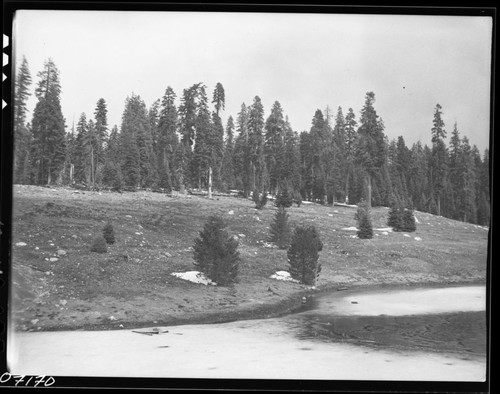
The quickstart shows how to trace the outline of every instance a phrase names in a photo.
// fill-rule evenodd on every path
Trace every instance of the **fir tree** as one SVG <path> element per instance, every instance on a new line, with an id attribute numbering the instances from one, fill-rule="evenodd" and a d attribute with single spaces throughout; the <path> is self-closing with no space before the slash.
<path id="1" fill-rule="evenodd" d="M 274 219 L 270 226 L 270 241 L 275 243 L 280 249 L 288 249 L 290 244 L 291 236 L 291 230 L 289 222 L 289 216 L 285 208 L 281 207 L 276 211 Z"/>
<path id="2" fill-rule="evenodd" d="M 151 132 L 145 103 L 138 95 L 132 94 L 126 101 L 125 109 L 122 118 L 122 123 L 120 136 L 121 168 L 124 179 L 125 185 L 133 187 L 148 187 L 152 186 L 157 182 L 158 178 L 155 164 L 156 160 L 153 149 Z"/>
<path id="3" fill-rule="evenodd" d="M 235 187 L 235 157 L 234 159 L 235 152 L 234 129 L 234 121 L 232 116 L 229 115 L 225 131 L 226 136 L 224 149 L 223 153 L 222 164 L 222 173 L 223 189 L 227 190 Z"/>
<path id="4" fill-rule="evenodd" d="M 354 160 L 356 141 L 357 136 L 356 129 L 357 123 L 355 119 L 355 115 L 353 109 L 349 108 L 348 112 L 345 117 L 345 139 L 346 137 L 345 146 L 346 169 L 345 190 L 345 202 L 348 203 L 349 201 L 349 196 L 351 189 L 351 183 L 354 177 Z"/>
<path id="5" fill-rule="evenodd" d="M 198 108 L 195 123 L 195 136 L 194 153 L 192 163 L 192 179 L 196 181 L 197 186 L 200 190 L 204 186 L 209 187 L 209 181 L 208 176 L 210 171 L 213 171 L 212 154 L 212 148 L 214 128 L 211 118 L 208 106 L 208 100 L 205 89 L 203 85 L 199 87 L 197 96 L 198 98 Z"/>
<path id="6" fill-rule="evenodd" d="M 293 202 L 293 196 L 291 192 L 289 190 L 287 185 L 285 185 L 280 188 L 282 190 L 276 195 L 275 202 L 275 206 L 279 208 L 279 207 L 288 208 L 292 206 Z"/>
<path id="7" fill-rule="evenodd" d="M 48 59 L 44 64 L 43 70 L 38 73 L 39 82 L 35 92 L 38 101 L 34 110 L 32 125 L 32 135 L 33 135 L 31 155 L 32 167 L 35 174 L 35 182 L 38 184 L 52 184 L 54 181 L 59 182 L 62 176 L 62 172 L 66 156 L 65 123 L 61 108 L 60 99 L 61 89 L 59 77 L 59 71 L 52 60 Z"/>
<path id="8" fill-rule="evenodd" d="M 252 195 L 252 200 L 254 201 L 256 210 L 257 209 L 262 209 L 267 203 L 267 194 L 268 193 L 264 192 L 261 194 L 257 191 L 259 190 L 254 190 L 253 194 Z"/>
<path id="9" fill-rule="evenodd" d="M 237 281 L 240 258 L 238 250 L 238 242 L 225 230 L 226 224 L 220 216 L 213 215 L 209 217 L 198 237 L 194 242 L 194 259 L 196 268 L 202 272 L 213 281 L 222 286 L 229 286 Z"/>
<path id="10" fill-rule="evenodd" d="M 403 210 L 402 219 L 402 223 L 401 230 L 407 232 L 412 232 L 416 231 L 416 223 L 414 215 L 413 209 L 409 208 L 407 208 Z"/>
<path id="11" fill-rule="evenodd" d="M 300 191 L 301 187 L 301 160 L 298 134 L 292 130 L 287 118 L 285 118 L 285 137 L 284 145 L 285 155 L 283 168 L 281 169 L 283 183 L 289 185 L 293 191 Z"/>
<path id="12" fill-rule="evenodd" d="M 222 170 L 224 151 L 224 128 L 220 117 L 217 112 L 212 112 L 212 127 L 209 140 L 209 197 L 211 197 L 211 188 L 212 184 L 211 173 L 216 188 L 220 190 L 222 187 Z"/>
<path id="13" fill-rule="evenodd" d="M 437 215 L 441 215 L 441 202 L 447 180 L 448 162 L 448 153 L 444 141 L 446 137 L 445 125 L 442 119 L 442 106 L 438 103 L 435 108 L 433 123 L 433 126 L 431 130 L 432 150 L 431 173 L 431 182 L 433 197 L 436 202 L 437 211 Z"/>
<path id="14" fill-rule="evenodd" d="M 402 225 L 402 211 L 400 206 L 397 202 L 393 202 L 391 205 L 388 215 L 387 226 L 392 227 L 394 231 L 398 231 L 401 229 Z"/>
<path id="15" fill-rule="evenodd" d="M 214 104 L 215 108 L 216 115 L 219 116 L 220 114 L 220 110 L 223 110 L 225 107 L 225 92 L 223 86 L 219 81 L 214 89 L 212 103 Z"/>
<path id="16" fill-rule="evenodd" d="M 361 112 L 360 125 L 358 129 L 358 136 L 355 151 L 355 160 L 365 170 L 368 190 L 367 203 L 371 208 L 372 200 L 372 179 L 380 170 L 386 161 L 386 144 L 383 131 L 383 123 L 379 118 L 373 106 L 375 99 L 375 94 L 372 92 L 367 92 L 365 99 L 365 104 Z"/>
<path id="17" fill-rule="evenodd" d="M 359 239 L 368 239 L 373 238 L 373 229 L 371 219 L 370 208 L 366 201 L 363 201 L 358 204 L 358 208 L 355 216 L 358 223 L 358 230 L 357 234 Z"/>
<path id="18" fill-rule="evenodd" d="M 308 154 L 309 154 L 308 162 L 309 166 L 306 170 L 309 174 L 311 181 L 311 190 L 312 198 L 323 204 L 327 193 L 327 186 L 329 167 L 328 158 L 334 155 L 332 148 L 331 130 L 325 121 L 321 110 L 317 109 L 312 121 L 312 126 L 309 133 L 310 143 Z"/>
<path id="19" fill-rule="evenodd" d="M 108 133 L 107 106 L 106 102 L 104 98 L 100 98 L 97 102 L 96 107 L 94 113 L 95 126 L 96 138 L 96 150 L 95 154 L 96 158 L 96 164 L 98 165 L 104 163 L 106 158 L 105 155 L 105 149 L 108 138 Z"/>
<path id="20" fill-rule="evenodd" d="M 275 194 L 280 183 L 284 179 L 285 163 L 285 147 L 284 143 L 285 135 L 285 121 L 281 104 L 276 100 L 271 109 L 271 112 L 265 123 L 265 134 L 264 147 L 265 159 L 270 178 L 270 193 Z"/>
<path id="21" fill-rule="evenodd" d="M 159 182 L 159 186 L 170 191 L 173 186 L 173 173 L 178 169 L 178 164 L 174 159 L 176 151 L 178 147 L 177 126 L 178 121 L 177 110 L 175 104 L 176 95 L 172 88 L 168 86 L 162 99 L 158 122 L 157 142 L 155 151 L 158 162 Z"/>
<path id="22" fill-rule="evenodd" d="M 27 101 L 31 94 L 29 89 L 32 81 L 31 76 L 26 58 L 23 56 L 21 65 L 15 76 L 14 97 L 13 101 L 14 111 L 13 127 L 14 129 L 14 159 L 13 163 L 14 177 L 14 183 L 19 183 L 24 184 L 29 183 L 30 179 L 29 175 L 31 171 L 30 165 L 30 147 L 32 138 L 31 133 L 26 123 L 27 105 Z"/>
<path id="23" fill-rule="evenodd" d="M 314 286 L 321 271 L 321 265 L 319 262 L 319 253 L 322 249 L 323 245 L 314 226 L 297 226 L 294 231 L 290 246 L 287 252 L 287 255 L 290 267 L 290 273 L 293 278 L 305 284 Z"/>
<path id="24" fill-rule="evenodd" d="M 240 112 L 238 114 L 236 122 L 236 127 L 238 135 L 235 141 L 234 157 L 235 173 L 235 181 L 243 191 L 244 197 L 248 197 L 252 189 L 251 182 L 252 175 L 251 172 L 252 168 L 251 157 L 249 133 L 248 129 L 249 109 L 244 103 L 242 103 Z"/>
<path id="25" fill-rule="evenodd" d="M 264 177 L 266 173 L 266 170 L 264 154 L 264 111 L 260 96 L 255 96 L 254 101 L 249 111 L 248 118 L 248 145 L 250 164 L 250 172 L 251 176 L 250 180 L 252 189 L 264 190 Z"/>

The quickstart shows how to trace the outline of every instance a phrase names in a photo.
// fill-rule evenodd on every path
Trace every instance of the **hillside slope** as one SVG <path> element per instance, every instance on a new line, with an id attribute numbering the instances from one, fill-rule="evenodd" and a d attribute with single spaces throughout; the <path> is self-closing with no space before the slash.
<path id="1" fill-rule="evenodd" d="M 317 288 L 312 290 L 306 286 L 269 278 L 278 270 L 287 270 L 286 251 L 274 248 L 268 243 L 269 229 L 276 208 L 271 205 L 257 211 L 250 200 L 232 197 L 216 197 L 211 200 L 201 196 L 169 196 L 152 192 L 116 193 L 77 191 L 67 188 L 49 188 L 15 185 L 14 190 L 12 256 L 13 280 L 12 315 L 16 328 L 21 330 L 88 329 L 127 328 L 160 324 L 166 325 L 193 322 L 212 322 L 273 315 L 285 312 L 298 305 L 303 296 L 328 288 L 338 288 L 362 285 L 395 285 L 445 283 L 485 283 L 486 272 L 488 229 L 416 211 L 417 232 L 408 234 L 387 231 L 387 208 L 374 208 L 372 214 L 375 236 L 370 240 L 357 239 L 353 230 L 355 208 L 306 204 L 288 209 L 293 223 L 310 223 L 316 225 L 324 245 L 320 258 L 322 269 Z M 220 213 L 228 221 L 228 230 L 239 238 L 241 261 L 239 284 L 229 288 L 197 284 L 175 277 L 172 273 L 194 270 L 192 246 L 208 215 Z M 89 251 L 91 243 L 107 221 L 111 221 L 115 227 L 116 241 L 104 255 Z"/>

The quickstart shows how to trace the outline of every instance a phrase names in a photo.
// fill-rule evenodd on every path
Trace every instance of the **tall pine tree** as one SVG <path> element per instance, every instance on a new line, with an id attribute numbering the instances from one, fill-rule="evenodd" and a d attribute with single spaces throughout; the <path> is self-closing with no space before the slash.
<path id="1" fill-rule="evenodd" d="M 381 169 L 386 162 L 386 144 L 384 139 L 383 124 L 380 120 L 373 106 L 375 99 L 375 94 L 372 92 L 367 92 L 365 98 L 365 104 L 361 112 L 360 125 L 358 129 L 358 136 L 356 148 L 355 159 L 358 164 L 362 166 L 366 173 L 367 187 L 368 192 L 367 201 L 368 207 L 371 207 L 372 201 L 372 180 Z"/>
<path id="2" fill-rule="evenodd" d="M 38 73 L 39 81 L 35 93 L 38 100 L 34 111 L 32 123 L 32 133 L 33 137 L 31 154 L 32 166 L 34 173 L 34 180 L 36 184 L 50 184 L 61 181 L 64 164 L 66 157 L 65 123 L 60 102 L 61 87 L 59 77 L 59 71 L 52 59 L 48 59 L 44 64 L 43 70 Z"/>
<path id="3" fill-rule="evenodd" d="M 437 215 L 441 215 L 441 204 L 446 185 L 448 172 L 448 152 L 444 140 L 446 137 L 445 125 L 442 119 L 442 106 L 438 103 L 435 108 L 433 124 L 431 131 L 432 150 L 431 175 L 432 199 L 435 202 L 437 209 L 436 211 Z"/>
<path id="4" fill-rule="evenodd" d="M 26 123 L 27 107 L 27 100 L 31 94 L 29 89 L 32 83 L 31 76 L 26 58 L 23 56 L 20 68 L 17 71 L 15 77 L 14 98 L 13 102 L 14 106 L 14 117 L 13 121 L 14 133 L 14 159 L 13 165 L 14 173 L 14 183 L 18 183 L 25 184 L 30 182 L 30 174 L 31 170 L 29 165 L 30 161 L 30 148 L 32 136 L 30 131 Z"/>

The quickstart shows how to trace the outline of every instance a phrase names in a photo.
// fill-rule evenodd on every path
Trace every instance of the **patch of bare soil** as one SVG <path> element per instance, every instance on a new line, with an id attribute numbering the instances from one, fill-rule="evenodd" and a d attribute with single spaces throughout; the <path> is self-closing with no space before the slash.
<path id="1" fill-rule="evenodd" d="M 293 223 L 310 223 L 316 225 L 324 245 L 320 258 L 322 271 L 316 288 L 269 278 L 276 271 L 287 269 L 286 251 L 274 248 L 268 243 L 269 229 L 276 208 L 270 205 L 258 211 L 249 199 L 217 196 L 211 200 L 203 196 L 173 196 L 150 192 L 121 193 L 78 191 L 68 188 L 49 188 L 15 185 L 14 190 L 12 255 L 12 318 L 18 330 L 111 329 L 192 323 L 218 322 L 272 316 L 285 313 L 300 306 L 304 298 L 326 289 L 372 285 L 431 284 L 484 282 L 486 277 L 488 229 L 423 213 L 417 212 L 417 232 L 408 234 L 385 231 L 388 209 L 382 208 L 372 209 L 375 237 L 369 241 L 352 237 L 355 232 L 342 230 L 356 225 L 353 207 L 306 204 L 288 209 Z M 208 216 L 215 213 L 221 214 L 227 221 L 229 231 L 238 237 L 241 259 L 239 283 L 231 287 L 208 286 L 193 283 L 174 277 L 172 273 L 194 270 L 192 245 Z M 91 242 L 109 220 L 114 226 L 116 241 L 104 254 L 90 252 Z"/>

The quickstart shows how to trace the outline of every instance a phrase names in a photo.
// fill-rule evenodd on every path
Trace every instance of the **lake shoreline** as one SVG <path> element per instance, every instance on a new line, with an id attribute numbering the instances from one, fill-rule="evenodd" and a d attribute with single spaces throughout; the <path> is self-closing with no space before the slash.
<path id="1" fill-rule="evenodd" d="M 162 327 L 201 324 L 216 324 L 250 320 L 273 318 L 299 312 L 305 309 L 314 297 L 330 292 L 338 292 L 339 297 L 348 294 L 381 290 L 390 290 L 420 288 L 433 288 L 486 285 L 486 281 L 457 281 L 443 280 L 443 281 L 400 283 L 395 282 L 387 283 L 378 283 L 347 285 L 342 285 L 330 283 L 321 285 L 316 288 L 306 288 L 293 294 L 276 301 L 256 306 L 244 308 L 236 308 L 224 311 L 211 311 L 185 314 L 152 321 L 117 321 L 110 324 L 103 323 L 93 324 L 59 324 L 51 326 L 46 326 L 38 330 L 28 330 L 28 332 L 79 331 L 106 331 L 130 329 L 138 329 L 152 327 Z M 19 333 L 25 330 L 14 330 Z"/>

